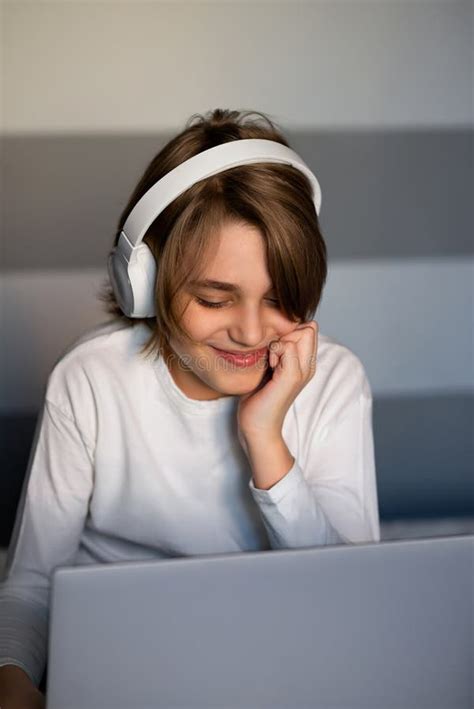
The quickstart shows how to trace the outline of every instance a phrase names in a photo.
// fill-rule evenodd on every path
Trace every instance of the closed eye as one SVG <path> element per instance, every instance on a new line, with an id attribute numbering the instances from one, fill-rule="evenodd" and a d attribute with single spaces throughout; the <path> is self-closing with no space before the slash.
<path id="1" fill-rule="evenodd" d="M 212 308 L 220 308 L 226 305 L 226 303 L 224 302 L 212 302 L 204 300 L 200 298 L 196 297 L 196 301 L 201 305 L 205 307 Z M 270 302 L 274 304 L 274 307 L 279 307 L 279 301 L 275 299 L 266 299 Z"/>

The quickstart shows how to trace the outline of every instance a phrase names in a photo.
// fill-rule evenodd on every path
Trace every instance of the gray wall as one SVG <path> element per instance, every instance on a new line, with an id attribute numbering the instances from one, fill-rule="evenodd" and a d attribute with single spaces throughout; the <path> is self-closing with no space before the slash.
<path id="1" fill-rule="evenodd" d="M 3 538 L 8 533 L 48 372 L 62 349 L 83 330 L 107 318 L 96 297 L 118 217 L 141 172 L 156 152 L 192 115 L 217 107 L 260 110 L 274 119 L 318 177 L 322 188 L 321 220 L 330 258 L 328 283 L 316 318 L 322 331 L 351 347 L 363 360 L 374 394 L 374 429 L 381 517 L 473 514 L 473 108 L 473 55 L 472 4 L 453 0 L 281 2 L 111 2 L 3 2 L 2 7 L 2 242 L 1 285 L 3 342 L 0 372 L 0 411 L 5 447 L 0 497 Z"/>

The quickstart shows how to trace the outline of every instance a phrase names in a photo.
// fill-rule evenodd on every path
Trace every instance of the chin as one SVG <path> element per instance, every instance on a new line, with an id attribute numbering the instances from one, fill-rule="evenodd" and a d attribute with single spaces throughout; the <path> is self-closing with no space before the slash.
<path id="1" fill-rule="evenodd" d="M 223 373 L 221 380 L 221 385 L 219 388 L 222 394 L 233 395 L 239 394 L 239 395 L 251 392 L 263 381 L 266 370 L 251 368 L 247 372 L 241 371 L 231 371 Z"/>

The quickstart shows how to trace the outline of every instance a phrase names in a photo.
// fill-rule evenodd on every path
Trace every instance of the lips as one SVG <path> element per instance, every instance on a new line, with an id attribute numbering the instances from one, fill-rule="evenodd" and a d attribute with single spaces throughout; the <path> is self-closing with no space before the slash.
<path id="1" fill-rule="evenodd" d="M 267 355 L 267 348 L 263 348 L 252 353 L 244 354 L 233 354 L 228 351 L 213 347 L 219 358 L 230 362 L 240 368 L 241 367 L 245 368 L 256 364 Z"/>
<path id="2" fill-rule="evenodd" d="M 248 352 L 235 351 L 222 349 L 212 346 L 216 351 L 233 356 L 238 357 L 244 358 L 248 356 L 253 356 L 262 355 L 266 353 L 267 349 L 266 347 L 259 349 L 261 350 L 256 350 Z"/>

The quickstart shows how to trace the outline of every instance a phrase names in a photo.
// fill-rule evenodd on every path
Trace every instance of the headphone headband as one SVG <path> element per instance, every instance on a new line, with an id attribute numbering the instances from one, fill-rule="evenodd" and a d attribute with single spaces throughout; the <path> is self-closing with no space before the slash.
<path id="1" fill-rule="evenodd" d="M 153 255 L 147 245 L 142 241 L 149 227 L 160 213 L 175 199 L 195 183 L 221 172 L 238 166 L 266 162 L 292 165 L 307 177 L 311 184 L 316 212 L 319 216 L 321 201 L 321 191 L 319 183 L 314 174 L 295 151 L 279 142 L 265 139 L 242 139 L 220 144 L 191 157 L 166 174 L 145 193 L 131 211 L 123 227 L 117 245 L 111 252 L 108 259 L 108 272 L 118 302 L 124 313 L 130 317 L 150 317 L 155 314 L 154 301 L 154 293 L 156 273 L 156 265 Z"/>
<path id="2" fill-rule="evenodd" d="M 265 139 L 243 139 L 229 142 L 215 146 L 190 158 L 173 169 L 147 191 L 131 211 L 122 229 L 131 245 L 136 246 L 141 242 L 149 227 L 160 213 L 175 199 L 195 183 L 225 170 L 242 165 L 265 162 L 289 164 L 303 172 L 311 182 L 316 212 L 319 216 L 321 201 L 321 190 L 316 177 L 295 151 L 280 143 Z"/>

